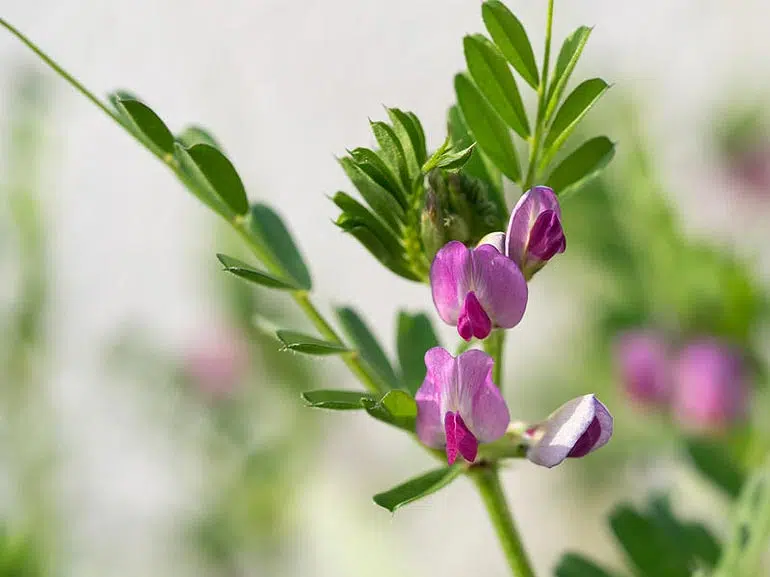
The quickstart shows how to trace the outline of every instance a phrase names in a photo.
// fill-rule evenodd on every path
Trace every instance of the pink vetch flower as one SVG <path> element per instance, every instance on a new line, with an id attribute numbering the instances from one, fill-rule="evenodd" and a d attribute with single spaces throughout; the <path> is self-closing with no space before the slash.
<path id="1" fill-rule="evenodd" d="M 716 339 L 702 339 L 693 342 L 682 349 L 675 367 L 675 383 L 672 407 L 676 419 L 687 428 L 703 432 L 720 432 L 746 417 L 749 393 L 748 377 L 743 358 L 737 350 Z"/>
<path id="2" fill-rule="evenodd" d="M 497 248 L 486 244 L 470 249 L 458 241 L 450 241 L 439 250 L 431 265 L 430 276 L 433 299 L 440 318 L 448 324 L 457 326 L 459 335 L 468 342 L 473 337 L 480 339 L 487 338 L 493 327 L 512 328 L 520 322 L 525 312 L 528 295 L 526 280 L 516 264 L 501 254 Z"/>
<path id="3" fill-rule="evenodd" d="M 644 330 L 639 330 L 622 334 L 616 342 L 615 353 L 615 359 L 620 379 L 626 393 L 630 399 L 642 405 L 663 407 L 667 404 L 671 395 L 671 365 L 669 357 L 669 348 L 663 336 L 652 331 Z"/>
<path id="4" fill-rule="evenodd" d="M 567 458 L 576 458 L 583 457 L 605 445 L 611 437 L 613 430 L 613 418 L 604 404 L 599 401 L 592 393 L 571 400 L 560 407 L 543 422 L 527 430 L 525 437 L 530 443 L 526 458 L 536 464 L 550 468 L 559 464 Z"/>
<path id="5" fill-rule="evenodd" d="M 426 378 L 415 396 L 418 408 L 416 427 L 418 437 L 424 444 L 434 448 L 445 448 L 449 465 L 453 464 L 459 454 L 469 463 L 476 459 L 479 443 L 494 441 L 504 435 L 510 421 L 509 410 L 499 390 L 492 381 L 491 374 L 494 360 L 481 350 L 469 350 L 455 358 L 443 348 L 436 347 L 426 351 L 425 360 L 427 371 Z"/>
<path id="6" fill-rule="evenodd" d="M 184 361 L 184 370 L 201 392 L 213 398 L 224 398 L 230 396 L 248 369 L 248 351 L 245 341 L 239 332 L 229 329 L 221 328 L 212 330 L 205 338 L 200 340 L 187 350 Z"/>
<path id="7" fill-rule="evenodd" d="M 728 172 L 732 178 L 745 187 L 746 191 L 759 197 L 766 199 L 770 193 L 770 142 L 758 143 L 754 146 L 746 146 L 741 149 L 728 154 L 727 163 Z"/>
<path id="8" fill-rule="evenodd" d="M 501 252 L 517 263 L 526 278 L 529 279 L 554 256 L 565 251 L 566 241 L 560 220 L 561 212 L 557 196 L 551 188 L 544 186 L 536 186 L 529 190 L 520 198 L 511 215 L 506 233 L 491 233 L 482 239 L 481 243 L 495 246 Z"/>

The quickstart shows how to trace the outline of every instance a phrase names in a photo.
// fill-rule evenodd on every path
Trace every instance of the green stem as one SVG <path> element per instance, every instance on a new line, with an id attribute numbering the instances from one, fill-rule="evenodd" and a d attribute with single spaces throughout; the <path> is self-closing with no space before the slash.
<path id="1" fill-rule="evenodd" d="M 149 147 L 121 121 L 113 111 L 103 102 L 23 34 L 4 19 L 0 18 L 0 24 L 15 36 L 31 50 L 60 76 L 141 144 L 169 168 L 184 183 L 186 178 L 173 158 Z M 295 301 L 323 337 L 335 343 L 343 343 L 340 338 L 310 300 L 306 292 L 300 291 L 291 294 Z M 362 363 L 356 353 L 342 357 L 344 362 L 355 376 L 370 390 L 374 392 L 382 392 L 382 387 L 376 382 Z M 262 260 L 268 269 L 274 268 L 275 264 L 254 241 L 250 234 L 243 218 L 238 217 L 228 221 L 247 243 L 256 256 Z"/>
<path id="2" fill-rule="evenodd" d="M 341 339 L 311 301 L 309 295 L 305 292 L 293 293 L 293 298 L 323 337 L 333 342 L 342 343 Z M 361 382 L 366 388 L 375 393 L 384 393 L 385 391 L 381 385 L 377 383 L 361 362 L 357 352 L 350 355 L 346 355 L 342 357 L 343 361 L 349 369 Z"/>
<path id="3" fill-rule="evenodd" d="M 522 189 L 526 191 L 532 187 L 537 177 L 537 164 L 540 154 L 545 122 L 546 98 L 547 94 L 550 59 L 554 5 L 554 0 L 548 0 L 544 55 L 541 75 L 541 79 L 538 89 L 538 98 L 537 113 L 534 136 L 531 143 L 529 159 L 529 165 Z"/>
<path id="4" fill-rule="evenodd" d="M 78 91 L 106 114 L 119 123 L 121 122 L 110 109 L 97 97 L 89 91 L 78 81 L 68 73 L 36 45 L 8 22 L 0 17 L 0 24 L 15 36 L 38 56 L 42 60 Z"/>
<path id="5" fill-rule="evenodd" d="M 506 333 L 501 329 L 495 329 L 484 342 L 484 350 L 495 360 L 492 375 L 493 382 L 502 390 L 503 380 L 503 352 Z"/>
<path id="6" fill-rule="evenodd" d="M 514 577 L 535 577 L 534 571 L 523 544 L 501 485 L 496 465 L 476 468 L 471 474 L 485 505 Z"/>

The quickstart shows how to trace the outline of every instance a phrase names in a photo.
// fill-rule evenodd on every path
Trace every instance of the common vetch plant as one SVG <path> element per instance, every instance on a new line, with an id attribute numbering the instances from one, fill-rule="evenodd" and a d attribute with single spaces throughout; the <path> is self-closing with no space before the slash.
<path id="1" fill-rule="evenodd" d="M 566 149 L 573 131 L 609 86 L 600 77 L 572 83 L 572 74 L 592 30 L 582 26 L 565 39 L 552 64 L 553 0 L 547 3 L 545 42 L 539 64 L 523 25 L 501 1 L 489 0 L 480 7 L 487 34 L 466 35 L 463 44 L 467 69 L 453 78 L 457 104 L 450 108 L 443 144 L 432 151 L 416 113 L 388 107 L 388 121 L 370 122 L 378 148 L 352 147 L 338 160 L 359 197 L 339 191 L 331 198 L 341 212 L 335 224 L 358 241 L 389 270 L 409 281 L 428 284 L 440 320 L 457 327 L 461 349 L 455 356 L 437 342 L 429 314 L 398 312 L 397 365 L 390 361 L 362 316 L 350 307 L 337 308 L 334 320 L 324 317 L 311 299 L 312 279 L 296 243 L 277 212 L 263 203 L 251 203 L 237 170 L 210 132 L 194 125 L 174 133 L 148 105 L 128 91 L 116 91 L 103 103 L 4 19 L 0 23 L 167 166 L 190 192 L 233 227 L 258 261 L 249 263 L 221 254 L 217 256 L 226 271 L 258 285 L 288 292 L 316 329 L 315 335 L 281 329 L 275 334 L 285 350 L 310 355 L 339 357 L 362 384 L 361 390 L 314 390 L 303 395 L 308 406 L 334 410 L 360 410 L 413 436 L 437 458 L 437 467 L 373 498 L 390 511 L 439 490 L 461 474 L 469 475 L 477 485 L 514 575 L 528 577 L 534 574 L 500 484 L 498 470 L 505 459 L 524 458 L 550 468 L 570 457 L 584 457 L 610 440 L 613 424 L 610 412 L 592 393 L 568 401 L 540 423 L 513 422 L 503 394 L 502 365 L 506 331 L 515 327 L 524 316 L 532 277 L 567 246 L 561 220 L 560 199 L 579 188 L 606 165 L 614 154 L 614 143 L 603 135 Z M 521 90 L 535 91 L 536 108 L 528 112 L 521 96 Z"/>

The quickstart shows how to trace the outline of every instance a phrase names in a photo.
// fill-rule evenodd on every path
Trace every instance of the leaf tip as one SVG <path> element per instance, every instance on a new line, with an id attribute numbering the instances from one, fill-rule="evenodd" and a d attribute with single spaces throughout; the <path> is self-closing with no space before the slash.
<path id="1" fill-rule="evenodd" d="M 381 494 L 373 496 L 373 502 L 377 505 L 385 509 L 393 514 L 398 507 L 398 505 L 393 506 L 389 504 L 383 499 Z"/>
<path id="2" fill-rule="evenodd" d="M 225 255 L 221 253 L 216 253 L 216 257 L 218 260 L 222 265 L 224 267 L 223 270 L 230 270 L 230 266 L 227 263 L 227 259 L 229 258 Z"/>

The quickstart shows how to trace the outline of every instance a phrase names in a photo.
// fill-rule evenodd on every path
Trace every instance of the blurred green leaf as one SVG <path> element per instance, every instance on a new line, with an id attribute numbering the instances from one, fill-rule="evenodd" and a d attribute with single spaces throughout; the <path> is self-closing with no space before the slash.
<path id="1" fill-rule="evenodd" d="M 400 381 L 392 367 L 390 362 L 376 338 L 357 312 L 348 307 L 342 307 L 335 310 L 344 331 L 364 362 L 374 371 L 382 385 L 384 390 L 400 387 Z"/>
<path id="2" fill-rule="evenodd" d="M 656 495 L 651 498 L 649 504 L 649 518 L 661 532 L 667 535 L 670 541 L 677 544 L 679 553 L 682 557 L 684 563 L 691 567 L 699 566 L 713 568 L 716 564 L 720 555 L 720 544 L 707 528 L 697 523 L 680 521 L 675 515 L 671 508 L 670 499 L 664 495 Z"/>
<path id="3" fill-rule="evenodd" d="M 287 228 L 278 214 L 270 207 L 260 203 L 251 206 L 249 227 L 251 234 L 261 245 L 265 251 L 271 255 L 272 259 L 286 277 L 294 280 L 301 289 L 308 291 L 312 289 L 312 281 L 309 272 L 300 252 Z"/>
<path id="4" fill-rule="evenodd" d="M 463 168 L 463 172 L 469 176 L 479 179 L 489 186 L 492 198 L 497 206 L 501 215 L 507 216 L 507 208 L 504 200 L 502 179 L 500 171 L 479 148 L 475 147 L 473 152 Z M 449 134 L 454 148 L 466 148 L 474 143 L 475 141 L 468 128 L 458 106 L 454 105 L 449 109 L 447 118 Z"/>
<path id="5" fill-rule="evenodd" d="M 436 469 L 418 477 L 412 479 L 388 491 L 375 495 L 373 499 L 376 504 L 392 512 L 405 505 L 434 493 L 446 486 L 462 473 L 461 466 L 453 466 Z"/>
<path id="6" fill-rule="evenodd" d="M 288 330 L 279 330 L 276 334 L 277 338 L 284 344 L 283 350 L 293 351 L 311 355 L 319 355 L 317 356 L 340 354 L 353 352 L 341 344 L 327 341 L 312 336 L 297 332 Z"/>
<path id="7" fill-rule="evenodd" d="M 397 347 L 399 362 L 401 369 L 402 380 L 406 388 L 414 395 L 421 385 L 426 375 L 426 368 L 424 360 L 425 353 L 432 347 L 440 346 L 429 317 L 425 313 L 412 314 L 402 311 L 398 314 L 397 331 Z"/>
<path id="8" fill-rule="evenodd" d="M 395 230 L 399 229 L 399 222 L 403 222 L 405 215 L 403 208 L 393 195 L 374 180 L 350 157 L 339 158 L 339 162 L 349 178 L 366 202 L 379 217 Z"/>
<path id="9" fill-rule="evenodd" d="M 582 25 L 566 38 L 562 46 L 558 57 L 549 89 L 547 101 L 547 105 L 545 117 L 546 124 L 549 122 L 560 101 L 565 90 L 571 75 L 582 53 L 584 47 L 591 33 L 592 29 Z"/>
<path id="10" fill-rule="evenodd" d="M 761 574 L 762 561 L 767 551 L 767 545 L 770 538 L 770 460 L 768 460 L 754 472 L 745 484 L 737 501 L 732 517 L 731 529 L 725 546 L 723 555 L 712 577 L 754 576 Z"/>
<path id="11" fill-rule="evenodd" d="M 309 407 L 336 410 L 364 410 L 364 401 L 377 402 L 376 396 L 371 393 L 346 390 L 315 390 L 302 393 L 302 397 Z"/>
<path id="12" fill-rule="evenodd" d="M 465 57 L 469 72 L 480 91 L 506 123 L 518 134 L 525 139 L 530 136 L 530 128 L 522 100 L 514 78 L 505 59 L 498 49 L 484 36 L 478 34 L 466 36 L 463 42 Z"/>
<path id="13" fill-rule="evenodd" d="M 523 25 L 503 3 L 496 0 L 492 0 L 482 4 L 482 16 L 487 29 L 495 42 L 505 57 L 523 78 L 533 89 L 537 90 L 539 83 L 539 75 L 532 47 Z"/>
<path id="14" fill-rule="evenodd" d="M 406 157 L 408 167 L 411 175 L 415 176 L 419 174 L 421 165 L 426 161 L 427 154 L 425 136 L 419 119 L 412 113 L 402 111 L 396 108 L 387 108 L 388 114 L 393 125 L 393 129 L 400 141 Z"/>
<path id="15" fill-rule="evenodd" d="M 402 184 L 407 188 L 411 186 L 411 182 L 405 153 L 400 141 L 393 129 L 384 122 L 370 122 L 370 125 L 386 162 L 394 172 L 400 176 Z"/>
<path id="16" fill-rule="evenodd" d="M 726 448 L 718 442 L 707 439 L 697 438 L 692 438 L 685 441 L 685 448 L 696 469 L 706 478 L 732 498 L 738 497 L 745 482 L 745 475 Z"/>
<path id="17" fill-rule="evenodd" d="M 199 143 L 185 150 L 216 193 L 222 200 L 235 214 L 244 215 L 248 212 L 249 207 L 245 189 L 239 175 L 230 161 L 216 148 L 207 144 Z"/>
<path id="18" fill-rule="evenodd" d="M 140 100 L 126 92 L 118 91 L 108 97 L 124 122 L 133 132 L 162 152 L 171 155 L 174 151 L 174 139 L 173 135 L 166 125 L 154 111 Z"/>
<path id="19" fill-rule="evenodd" d="M 572 553 L 565 553 L 562 557 L 554 572 L 555 577 L 613 577 L 613 575 L 600 567 L 587 558 L 580 554 Z"/>
<path id="20" fill-rule="evenodd" d="M 718 562 L 721 554 L 721 547 L 719 542 L 710 531 L 702 525 L 695 523 L 690 523 L 683 526 L 688 548 L 698 560 L 703 561 L 703 567 L 714 568 Z"/>
<path id="21" fill-rule="evenodd" d="M 176 140 L 182 144 L 185 148 L 189 148 L 197 144 L 206 144 L 210 146 L 221 150 L 221 147 L 212 134 L 205 129 L 196 125 L 192 125 L 185 128 L 182 132 L 177 135 Z"/>
<path id="22" fill-rule="evenodd" d="M 46 568 L 42 562 L 43 557 L 39 542 L 35 542 L 32 537 L 21 533 L 8 533 L 5 527 L 0 526 L 0 577 L 42 577 L 47 573 Z"/>
<path id="23" fill-rule="evenodd" d="M 222 254 L 217 254 L 217 258 L 222 264 L 225 270 L 237 276 L 249 281 L 269 288 L 273 288 L 285 290 L 301 290 L 297 285 L 289 281 L 281 279 L 270 274 L 256 269 L 245 263 L 232 257 Z"/>
<path id="24" fill-rule="evenodd" d="M 589 139 L 563 160 L 550 174 L 546 183 L 559 195 L 565 194 L 574 188 L 578 188 L 590 179 L 596 176 L 613 158 L 615 151 L 615 144 L 604 136 Z"/>
<path id="25" fill-rule="evenodd" d="M 380 400 L 372 399 L 364 399 L 362 403 L 367 412 L 373 417 L 379 420 L 397 427 L 411 433 L 415 433 L 415 424 L 417 412 L 417 406 L 415 401 L 407 392 L 400 390 L 392 390 L 385 394 Z"/>
<path id="26" fill-rule="evenodd" d="M 544 145 L 546 150 L 544 154 L 543 169 L 547 162 L 560 148 L 579 123 L 593 106 L 609 87 L 605 81 L 599 78 L 593 78 L 583 82 L 567 97 L 555 116 L 545 140 Z"/>
<path id="27" fill-rule="evenodd" d="M 467 75 L 459 74 L 455 76 L 455 89 L 459 106 L 466 124 L 480 147 L 506 176 L 516 183 L 521 178 L 521 171 L 516 151 L 513 145 L 508 129 L 501 118 L 491 107 Z"/>
<path id="28" fill-rule="evenodd" d="M 617 539 L 622 546 L 628 558 L 641 574 L 650 577 L 690 577 L 690 571 L 687 556 L 682 554 L 681 543 L 674 542 L 650 520 L 627 505 L 620 505 L 610 515 L 610 525 Z"/>

